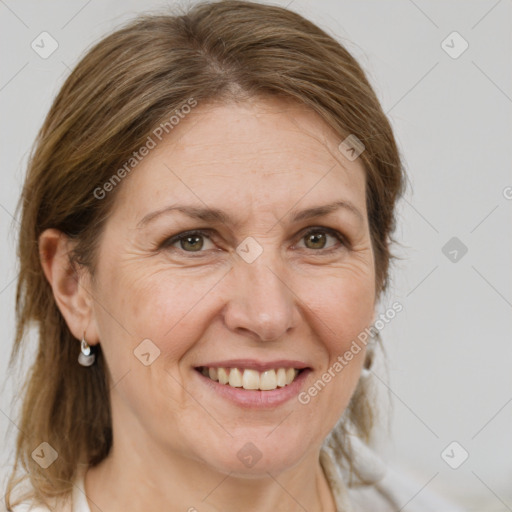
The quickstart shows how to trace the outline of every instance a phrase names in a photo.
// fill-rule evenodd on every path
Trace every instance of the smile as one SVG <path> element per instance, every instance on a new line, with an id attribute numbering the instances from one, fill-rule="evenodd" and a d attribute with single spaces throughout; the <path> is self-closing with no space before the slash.
<path id="1" fill-rule="evenodd" d="M 269 369 L 261 372 L 254 369 L 228 368 L 220 367 L 207 367 L 203 366 L 195 369 L 206 377 L 221 384 L 235 388 L 242 388 L 247 390 L 271 391 L 278 388 L 282 388 L 290 385 L 304 369 L 286 368 L 281 368 Z"/>

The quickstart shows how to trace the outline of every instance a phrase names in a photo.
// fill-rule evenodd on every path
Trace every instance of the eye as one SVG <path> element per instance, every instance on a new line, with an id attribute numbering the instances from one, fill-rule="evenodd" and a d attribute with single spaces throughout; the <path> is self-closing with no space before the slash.
<path id="1" fill-rule="evenodd" d="M 187 252 L 204 252 L 200 250 L 204 248 L 204 240 L 206 239 L 213 245 L 207 233 L 201 230 L 191 231 L 180 234 L 165 240 L 161 246 L 163 248 L 173 247 L 179 244 L 177 248 Z"/>
<path id="2" fill-rule="evenodd" d="M 200 253 L 215 247 L 211 239 L 212 233 L 207 230 L 195 230 L 178 234 L 165 240 L 159 245 L 159 249 L 177 249 L 187 253 Z M 348 244 L 343 235 L 334 229 L 322 227 L 314 227 L 309 229 L 301 236 L 300 241 L 305 241 L 306 249 L 310 249 L 316 252 L 331 251 L 348 246 Z M 339 243 L 326 248 L 327 242 L 329 236 Z M 210 245 L 205 247 L 205 239 Z"/>
<path id="3" fill-rule="evenodd" d="M 336 244 L 330 247 L 326 247 L 327 241 L 327 237 L 335 238 L 342 246 L 346 245 L 344 237 L 337 231 L 329 228 L 319 227 L 314 227 L 309 229 L 306 233 L 304 233 L 301 239 L 305 241 L 306 248 L 318 251 L 336 249 Z"/>

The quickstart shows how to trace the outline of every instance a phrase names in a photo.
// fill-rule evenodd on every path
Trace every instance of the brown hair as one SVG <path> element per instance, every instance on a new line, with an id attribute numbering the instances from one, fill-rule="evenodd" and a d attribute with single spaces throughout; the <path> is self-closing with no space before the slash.
<path id="1" fill-rule="evenodd" d="M 37 239 L 46 228 L 57 228 L 77 243 L 70 257 L 74 267 L 85 267 L 94 275 L 96 247 L 120 184 L 101 201 L 94 193 L 143 145 L 152 131 L 191 98 L 198 102 L 238 100 L 259 95 L 272 95 L 297 101 L 310 107 L 339 134 L 340 141 L 353 133 L 367 148 L 360 156 L 366 171 L 366 196 L 371 238 L 375 254 L 376 288 L 378 296 L 387 288 L 391 237 L 395 225 L 394 204 L 404 191 L 404 174 L 397 146 L 389 123 L 361 67 L 344 47 L 321 29 L 294 12 L 279 7 L 235 0 L 225 0 L 213 3 L 200 3 L 181 15 L 142 15 L 97 43 L 78 64 L 60 90 L 39 133 L 30 158 L 27 175 L 19 205 L 21 220 L 18 251 L 20 266 L 16 299 L 17 328 L 11 363 L 17 359 L 31 322 L 37 326 L 39 341 L 36 359 L 25 382 L 14 469 L 9 480 L 6 498 L 7 508 L 13 507 L 13 489 L 23 479 L 30 478 L 32 499 L 47 504 L 47 498 L 69 494 L 79 465 L 95 465 L 108 455 L 112 442 L 107 366 L 99 347 L 96 364 L 86 369 L 77 364 L 78 344 L 59 311 L 41 265 Z M 368 440 L 372 423 L 372 408 L 368 393 L 360 382 L 344 415 L 363 439 Z M 41 442 L 48 442 L 58 453 L 58 460 L 44 470 L 30 456 Z M 335 438 L 339 455 L 351 459 L 343 444 L 343 426 L 338 425 Z"/>

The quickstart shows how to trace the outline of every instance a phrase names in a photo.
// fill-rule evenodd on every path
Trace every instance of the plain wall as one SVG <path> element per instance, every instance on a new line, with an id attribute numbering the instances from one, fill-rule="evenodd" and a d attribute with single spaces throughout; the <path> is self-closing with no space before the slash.
<path id="1" fill-rule="evenodd" d="M 394 264 L 390 289 L 381 306 L 382 312 L 397 300 L 405 309 L 381 332 L 389 358 L 387 375 L 382 364 L 376 370 L 376 385 L 391 402 L 382 406 L 390 415 L 391 434 L 379 433 L 379 449 L 386 459 L 415 478 L 418 492 L 424 487 L 438 491 L 475 511 L 512 511 L 512 321 L 512 175 L 511 171 L 512 101 L 512 5 L 510 1 L 302 0 L 274 2 L 294 9 L 339 38 L 365 68 L 392 123 L 401 148 L 410 182 L 405 198 L 400 202 L 395 253 L 403 259 Z M 57 91 L 86 48 L 111 29 L 143 10 L 165 8 L 164 1 L 37 1 L 0 2 L 0 35 L 2 47 L 2 72 L 0 80 L 1 140 L 0 234 L 4 248 L 0 253 L 0 311 L 2 327 L 0 373 L 6 377 L 8 358 L 14 334 L 14 305 L 17 270 L 15 255 L 16 204 L 23 178 L 29 149 Z M 18 387 L 21 374 L 3 379 L 0 400 L 0 431 L 3 480 L 12 463 L 17 406 L 13 390 Z M 469 459 L 456 470 L 449 467 L 440 454 L 454 440 L 468 451 Z M 43 31 L 49 32 L 60 47 L 45 60 L 31 48 L 31 43 Z M 453 33 L 458 32 L 469 46 L 461 55 L 454 58 L 465 42 Z"/>

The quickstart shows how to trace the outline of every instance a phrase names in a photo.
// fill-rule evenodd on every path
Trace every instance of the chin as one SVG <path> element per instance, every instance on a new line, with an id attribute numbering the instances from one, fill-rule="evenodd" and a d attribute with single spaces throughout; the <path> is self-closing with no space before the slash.
<path id="1" fill-rule="evenodd" d="M 213 450 L 208 450 L 202 454 L 202 460 L 208 465 L 217 468 L 218 472 L 246 477 L 258 477 L 279 474 L 292 468 L 298 464 L 312 447 L 311 443 L 304 442 L 304 435 L 294 434 L 283 431 L 278 434 L 277 429 L 272 434 L 272 429 L 267 428 L 263 431 L 252 434 L 239 434 L 227 440 L 223 447 L 218 439 Z"/>

